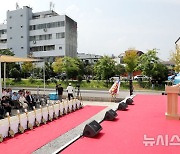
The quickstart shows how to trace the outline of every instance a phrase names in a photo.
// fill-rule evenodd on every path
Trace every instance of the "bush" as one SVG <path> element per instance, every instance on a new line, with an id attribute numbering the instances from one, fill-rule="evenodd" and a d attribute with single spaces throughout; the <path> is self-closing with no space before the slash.
<path id="1" fill-rule="evenodd" d="M 77 79 L 80 83 L 83 79 L 82 75 L 78 75 L 77 78 Z"/>
<path id="2" fill-rule="evenodd" d="M 29 77 L 28 81 L 31 83 L 35 83 L 35 81 L 33 77 Z"/>

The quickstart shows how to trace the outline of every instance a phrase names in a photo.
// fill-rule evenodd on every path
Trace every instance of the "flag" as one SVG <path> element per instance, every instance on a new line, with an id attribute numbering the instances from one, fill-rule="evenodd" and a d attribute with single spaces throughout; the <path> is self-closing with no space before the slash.
<path id="1" fill-rule="evenodd" d="M 110 89 L 109 92 L 112 96 L 116 96 L 119 92 L 120 82 L 120 80 L 117 80 L 117 82 L 116 80 Z"/>

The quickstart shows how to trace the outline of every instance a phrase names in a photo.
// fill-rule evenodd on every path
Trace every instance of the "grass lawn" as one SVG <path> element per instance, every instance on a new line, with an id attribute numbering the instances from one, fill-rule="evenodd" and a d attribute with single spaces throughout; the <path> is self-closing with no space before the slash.
<path id="1" fill-rule="evenodd" d="M 6 79 L 6 83 L 7 87 L 37 87 L 39 86 L 40 88 L 43 87 L 43 83 L 44 84 L 42 79 L 23 79 L 20 81 L 16 81 L 12 79 Z M 80 83 L 80 87 L 83 89 L 90 89 L 109 90 L 111 87 L 113 83 L 114 82 L 108 83 L 108 84 L 104 81 L 91 80 L 90 83 L 84 80 Z M 148 81 L 136 82 L 138 81 L 133 81 L 133 84 L 134 90 L 152 90 L 151 85 Z M 67 81 L 57 81 L 58 85 L 60 82 L 63 87 L 67 87 L 67 86 L 70 81 L 75 88 L 78 83 L 77 81 L 73 80 L 74 81 L 71 80 Z M 130 89 L 129 88 L 129 82 L 125 81 L 122 81 L 121 84 L 120 88 L 124 90 Z M 49 80 L 47 81 L 46 82 L 46 88 L 53 88 L 57 85 L 55 83 Z M 164 85 L 155 85 L 154 91 L 155 90 L 164 90 Z"/>

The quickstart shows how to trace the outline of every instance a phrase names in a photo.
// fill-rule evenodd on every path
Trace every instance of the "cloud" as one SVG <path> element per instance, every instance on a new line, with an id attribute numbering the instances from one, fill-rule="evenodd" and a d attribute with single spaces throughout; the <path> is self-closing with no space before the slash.
<path id="1" fill-rule="evenodd" d="M 65 9 L 65 14 L 67 14 L 74 15 L 72 14 L 77 15 L 78 15 L 80 11 L 79 7 L 76 5 L 72 5 L 68 7 Z"/>
<path id="2" fill-rule="evenodd" d="M 94 8 L 95 12 L 96 13 L 101 15 L 103 12 L 100 8 Z"/>

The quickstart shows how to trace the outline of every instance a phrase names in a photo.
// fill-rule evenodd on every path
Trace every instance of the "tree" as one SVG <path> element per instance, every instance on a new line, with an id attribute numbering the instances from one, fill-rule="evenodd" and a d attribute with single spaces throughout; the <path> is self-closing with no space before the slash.
<path id="1" fill-rule="evenodd" d="M 79 60 L 74 58 L 69 57 L 65 57 L 63 58 L 57 58 L 55 62 L 54 62 L 52 66 L 54 71 L 57 73 L 62 74 L 60 73 L 65 73 L 67 77 L 67 78 L 71 79 L 69 78 L 76 78 L 77 76 L 80 72 L 80 68 L 82 68 L 82 67 Z"/>
<path id="2" fill-rule="evenodd" d="M 21 65 L 22 69 L 22 73 L 23 73 L 25 78 L 29 76 L 31 76 L 29 75 L 33 72 L 32 71 L 34 68 L 35 67 L 32 62 L 25 62 Z"/>
<path id="3" fill-rule="evenodd" d="M 65 57 L 64 56 L 63 61 L 62 71 L 66 73 L 66 74 L 69 79 L 72 78 L 72 79 L 77 77 L 79 70 L 79 64 L 78 60 L 75 59 L 70 57 Z"/>
<path id="4" fill-rule="evenodd" d="M 115 61 L 111 58 L 107 56 L 105 56 L 100 59 L 98 61 L 94 66 L 94 71 L 96 75 L 97 79 L 106 80 L 110 81 L 109 80 L 109 78 L 115 75 Z"/>
<path id="5" fill-rule="evenodd" d="M 143 72 L 141 73 L 147 76 L 152 77 L 153 77 L 154 71 L 155 73 L 156 64 L 159 63 L 159 58 L 157 57 L 157 53 L 156 49 L 151 49 L 153 50 L 148 50 L 148 52 L 144 54 L 139 57 L 139 62 L 138 60 L 139 65 L 138 65 L 137 69 L 139 69 Z"/>
<path id="6" fill-rule="evenodd" d="M 166 80 L 167 78 L 168 71 L 166 66 L 161 63 L 160 62 L 158 56 L 157 58 L 157 53 L 156 49 L 151 49 L 153 50 L 148 50 L 148 52 L 144 54 L 139 57 L 139 64 L 137 68 L 141 70 L 143 72 L 141 73 L 150 77 L 155 80 Z"/>
<path id="7" fill-rule="evenodd" d="M 174 68 L 176 72 L 180 72 L 180 48 L 178 45 L 176 48 L 176 51 L 172 53 L 172 57 L 171 55 L 172 58 L 170 58 L 174 61 L 175 65 L 175 68 Z"/>
<path id="8" fill-rule="evenodd" d="M 52 65 L 52 63 L 46 62 L 45 63 L 45 80 L 51 79 L 49 78 L 55 76 Z M 43 71 L 43 69 L 41 70 Z M 42 73 L 43 73 L 44 72 L 42 72 Z"/>
<path id="9" fill-rule="evenodd" d="M 63 59 L 64 58 L 56 58 L 55 62 L 52 63 L 52 67 L 54 72 L 60 74 L 62 73 Z"/>
<path id="10" fill-rule="evenodd" d="M 127 65 L 125 67 L 126 71 L 130 74 L 130 78 L 132 78 L 132 74 L 137 66 L 138 60 L 138 58 L 137 51 L 133 49 L 131 49 L 125 52 L 125 56 L 123 58 L 123 62 Z"/>
<path id="11" fill-rule="evenodd" d="M 39 78 L 41 78 L 42 80 L 43 76 L 43 72 L 42 74 L 43 70 L 42 72 L 43 69 L 40 67 L 35 67 L 34 70 L 34 77 Z"/>
<path id="12" fill-rule="evenodd" d="M 160 63 L 156 63 L 154 67 L 153 78 L 155 80 L 159 82 L 160 85 L 162 83 L 160 82 L 167 80 L 168 73 L 168 69 L 167 66 L 163 65 L 165 64 Z"/>
<path id="13" fill-rule="evenodd" d="M 7 63 L 6 66 L 6 77 L 9 77 L 10 74 L 9 73 L 11 69 L 16 67 L 17 65 L 14 63 Z M 3 55 L 14 56 L 14 54 L 11 50 L 7 49 L 0 49 L 0 55 Z M 2 72 L 2 77 L 4 74 L 4 69 L 3 64 L 1 68 Z"/>
<path id="14" fill-rule="evenodd" d="M 0 55 L 5 55 L 14 56 L 15 54 L 9 49 L 0 49 Z"/>
<path id="15" fill-rule="evenodd" d="M 125 72 L 126 71 L 124 66 L 120 64 L 117 64 L 115 67 L 115 71 L 116 69 L 115 74 L 119 76 L 124 74 Z"/>
<path id="16" fill-rule="evenodd" d="M 14 80 L 20 80 L 21 79 L 20 76 L 20 71 L 16 68 L 12 68 L 9 73 L 10 73 L 10 75 L 14 78 L 16 79 Z"/>

